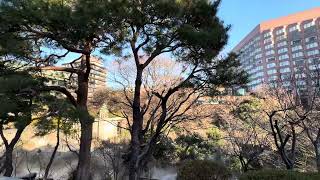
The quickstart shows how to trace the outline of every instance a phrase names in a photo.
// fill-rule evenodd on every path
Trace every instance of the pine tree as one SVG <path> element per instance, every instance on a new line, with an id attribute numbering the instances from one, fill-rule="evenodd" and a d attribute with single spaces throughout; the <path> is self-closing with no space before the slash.
<path id="1" fill-rule="evenodd" d="M 42 110 L 41 106 L 35 102 L 35 96 L 32 92 L 27 90 L 28 89 L 39 86 L 43 83 L 42 79 L 38 79 L 33 77 L 25 71 L 13 71 L 14 68 L 6 66 L 3 62 L 2 64 L 0 76 L 0 82 L 1 86 L 0 91 L 0 135 L 5 147 L 4 162 L 1 164 L 0 171 L 5 176 L 11 176 L 13 171 L 12 158 L 12 154 L 15 146 L 18 142 L 23 132 L 31 123 L 33 119 L 31 114 Z M 9 142 L 4 133 L 5 127 L 10 127 L 12 124 L 16 130 L 13 139 Z"/>
<path id="2" fill-rule="evenodd" d="M 160 136 L 169 125 L 178 121 L 177 118 L 185 114 L 178 111 L 187 112 L 190 108 L 184 109 L 185 102 L 190 101 L 191 97 L 196 96 L 204 91 L 210 91 L 222 86 L 240 85 L 246 83 L 246 75 L 239 67 L 239 63 L 235 54 L 231 54 L 225 58 L 219 58 L 219 55 L 228 41 L 228 32 L 231 27 L 226 25 L 217 17 L 217 13 L 220 1 L 196 0 L 162 0 L 158 1 L 150 0 L 124 0 L 123 6 L 114 10 L 122 13 L 121 14 L 123 20 L 122 27 L 124 37 L 122 42 L 111 52 L 117 52 L 121 59 L 131 60 L 135 63 L 133 92 L 127 103 L 131 108 L 132 113 L 131 122 L 128 126 L 130 127 L 131 138 L 130 147 L 126 161 L 128 166 L 129 180 L 135 180 L 138 178 L 142 168 L 147 164 L 154 150 L 156 144 Z M 144 74 L 152 63 L 161 56 L 171 57 L 173 61 L 175 61 L 185 65 L 182 80 L 178 83 L 165 88 L 159 88 L 163 91 L 153 91 L 149 92 L 151 99 L 157 98 L 159 103 L 158 109 L 154 110 L 158 113 L 155 119 L 151 118 L 147 118 L 146 113 L 149 107 L 149 103 L 144 103 L 142 92 L 146 90 L 144 82 L 146 78 Z M 180 101 L 173 106 L 169 103 L 171 98 L 177 95 L 183 89 L 189 89 L 190 91 L 181 96 Z M 150 123 L 155 127 L 150 135 Z M 172 106 L 174 110 L 170 109 Z"/>
<path id="3" fill-rule="evenodd" d="M 93 52 L 98 49 L 104 48 L 105 50 L 114 45 L 116 40 L 122 36 L 114 26 L 122 21 L 115 18 L 118 12 L 112 11 L 115 7 L 121 7 L 121 1 L 106 1 L 94 0 L 90 1 L 82 0 L 67 0 L 63 1 L 49 0 L 36 0 L 28 1 L 10 0 L 0 1 L 0 49 L 1 55 L 13 59 L 27 62 L 29 66 L 33 66 L 33 70 L 45 71 L 49 70 L 56 71 L 61 71 L 73 74 L 77 76 L 77 80 L 76 99 L 64 86 L 48 86 L 35 90 L 39 92 L 44 92 L 57 91 L 62 93 L 67 97 L 69 102 L 75 107 L 81 116 L 79 119 L 81 127 L 81 131 L 79 157 L 76 179 L 88 180 L 90 176 L 90 169 L 92 130 L 93 119 L 88 112 L 88 89 L 89 77 L 91 68 L 90 59 Z M 62 67 L 55 64 L 71 53 L 80 57 L 72 61 L 81 60 L 81 67 L 74 67 L 71 62 L 69 67 Z"/>

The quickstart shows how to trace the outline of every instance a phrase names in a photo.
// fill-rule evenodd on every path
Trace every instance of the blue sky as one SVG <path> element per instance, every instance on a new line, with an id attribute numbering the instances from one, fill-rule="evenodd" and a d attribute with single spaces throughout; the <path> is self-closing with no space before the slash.
<path id="1" fill-rule="evenodd" d="M 229 42 L 224 51 L 224 54 L 228 52 L 243 38 L 256 26 L 261 22 L 267 20 L 277 18 L 283 16 L 317 7 L 320 7 L 320 0 L 223 0 L 219 10 L 218 15 L 225 23 L 233 26 L 229 34 Z M 106 67 L 114 57 L 102 56 L 105 61 Z M 71 54 L 71 55 L 67 57 L 67 61 L 74 59 L 79 56 L 75 54 Z M 96 55 L 101 56 L 101 53 Z"/>
<path id="2" fill-rule="evenodd" d="M 229 43 L 224 52 L 228 52 L 257 25 L 262 21 L 268 20 L 287 15 L 301 11 L 306 10 L 317 7 L 320 7 L 320 0 L 223 0 L 218 14 L 221 19 L 227 24 L 231 24 L 232 28 L 230 32 L 230 36 Z"/>
<path id="3" fill-rule="evenodd" d="M 226 24 L 232 25 L 232 28 L 229 34 L 229 42 L 224 51 L 224 54 L 228 52 L 243 38 L 256 26 L 261 22 L 267 20 L 277 18 L 283 16 L 317 7 L 320 7 L 320 0 L 222 0 L 218 15 Z M 107 68 L 110 64 L 115 57 L 102 56 L 100 53 L 95 54 L 101 57 L 106 61 L 104 63 Z M 69 61 L 80 56 L 73 53 L 68 56 L 64 62 Z M 112 86 L 113 82 L 108 82 L 109 86 Z"/>

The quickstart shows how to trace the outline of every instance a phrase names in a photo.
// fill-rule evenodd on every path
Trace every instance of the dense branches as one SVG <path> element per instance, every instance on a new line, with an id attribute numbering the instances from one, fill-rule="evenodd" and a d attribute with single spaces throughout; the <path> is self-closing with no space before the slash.
<path id="1" fill-rule="evenodd" d="M 124 29 L 126 27 L 126 32 L 124 40 L 124 47 L 129 47 L 130 52 L 121 56 L 122 59 L 132 59 L 135 67 L 134 73 L 130 86 L 133 93 L 128 93 L 128 87 L 124 87 L 124 95 L 127 101 L 123 103 L 132 108 L 132 119 L 128 121 L 131 134 L 131 144 L 128 161 L 130 175 L 130 179 L 135 179 L 139 173 L 140 169 L 148 160 L 159 137 L 167 127 L 188 118 L 184 116 L 196 101 L 198 97 L 203 95 L 203 91 L 210 88 L 211 90 L 221 85 L 242 84 L 246 79 L 243 73 L 238 68 L 234 54 L 225 59 L 218 58 L 218 55 L 226 43 L 228 38 L 227 34 L 229 27 L 224 25 L 216 16 L 219 1 L 212 3 L 205 1 L 152 1 L 146 0 L 141 2 L 133 1 L 126 1 Z M 157 64 L 156 59 L 167 54 L 172 55 L 172 61 L 177 61 L 180 67 L 177 79 L 173 79 L 172 83 L 165 84 L 163 88 L 160 86 L 156 89 L 148 86 L 153 82 L 151 78 L 146 76 L 149 68 L 153 64 Z M 150 111 L 150 117 L 146 116 L 148 111 Z M 129 81 L 125 81 L 117 81 L 123 83 Z M 148 102 L 144 104 L 144 98 Z M 154 104 L 150 108 L 150 104 Z M 127 115 L 124 117 L 131 117 Z"/>

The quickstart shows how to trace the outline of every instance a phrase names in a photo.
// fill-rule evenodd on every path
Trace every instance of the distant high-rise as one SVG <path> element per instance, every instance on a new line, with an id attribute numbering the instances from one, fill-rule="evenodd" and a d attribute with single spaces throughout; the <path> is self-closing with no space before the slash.
<path id="1" fill-rule="evenodd" d="M 103 64 L 103 61 L 99 58 L 92 56 L 90 59 L 90 63 L 91 67 L 89 79 L 88 94 L 88 100 L 91 101 L 93 97 L 94 93 L 104 88 L 106 88 L 106 79 L 107 73 L 106 69 Z M 73 63 L 73 67 L 80 67 L 81 61 L 82 60 L 78 60 Z M 77 77 L 75 74 L 71 77 L 73 78 L 73 82 L 72 85 L 76 87 Z M 64 66 L 71 67 L 71 64 L 64 64 Z"/>
<path id="2" fill-rule="evenodd" d="M 103 65 L 103 61 L 100 59 L 96 57 L 91 57 L 90 60 L 91 67 L 89 79 L 88 93 L 88 97 L 89 103 L 92 99 L 94 94 L 95 93 L 100 90 L 106 88 L 106 81 L 107 71 L 105 67 Z M 71 91 L 74 96 L 76 97 L 75 88 L 76 90 L 77 84 L 77 75 L 64 72 L 59 72 L 49 71 L 51 72 L 46 72 L 45 75 L 49 80 L 48 84 L 51 85 L 55 85 L 64 86 Z M 72 63 L 72 67 L 75 68 L 80 67 L 81 60 L 79 60 Z M 62 66 L 71 67 L 71 63 L 66 63 Z"/>
<path id="3" fill-rule="evenodd" d="M 316 82 L 311 78 L 320 78 L 314 76 L 319 73 L 312 73 L 320 70 L 320 56 L 319 52 L 320 34 L 320 7 L 276 19 L 263 22 L 253 29 L 233 50 L 233 52 L 241 53 L 239 58 L 243 69 L 247 71 L 250 76 L 250 82 L 248 86 L 251 91 L 263 84 L 268 84 L 281 81 L 281 85 L 288 88 L 294 86 L 304 90 L 310 84 L 314 86 Z"/>
<path id="4" fill-rule="evenodd" d="M 98 90 L 105 89 L 106 87 L 107 70 L 106 69 L 103 64 L 103 61 L 100 59 L 96 57 L 91 57 L 91 72 L 89 78 L 89 93 L 88 97 L 91 98 Z"/>

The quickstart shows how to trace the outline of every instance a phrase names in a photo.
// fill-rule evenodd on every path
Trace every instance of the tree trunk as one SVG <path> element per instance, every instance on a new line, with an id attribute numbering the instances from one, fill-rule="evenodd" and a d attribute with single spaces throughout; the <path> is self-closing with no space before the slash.
<path id="1" fill-rule="evenodd" d="M 294 163 L 292 163 L 290 159 L 287 157 L 287 153 L 286 153 L 284 148 L 280 150 L 279 151 L 280 155 L 285 165 L 287 170 L 292 170 L 294 167 Z"/>
<path id="2" fill-rule="evenodd" d="M 316 142 L 313 143 L 315 152 L 316 159 L 317 171 L 320 172 L 320 143 Z"/>
<path id="3" fill-rule="evenodd" d="M 13 169 L 13 164 L 12 166 L 13 161 L 12 158 L 13 154 L 13 150 L 15 146 L 19 140 L 24 130 L 30 123 L 29 123 L 24 126 L 24 127 L 17 129 L 17 131 L 14 137 L 10 143 L 8 143 L 8 141 L 4 136 L 2 129 L 2 127 L 1 126 L 0 133 L 2 139 L 5 143 L 6 152 L 5 153 L 5 160 L 4 164 L 1 168 L 1 173 L 3 169 L 5 171 L 3 176 L 9 177 L 12 175 Z"/>
<path id="4" fill-rule="evenodd" d="M 142 69 L 139 69 L 139 67 L 137 67 L 137 73 L 135 83 L 135 89 L 133 103 L 133 122 L 131 132 L 130 156 L 129 159 L 129 180 L 136 180 L 138 179 L 139 169 L 139 156 L 141 149 L 141 143 L 142 137 L 140 137 L 143 124 L 143 118 L 142 116 L 140 106 L 141 108 L 140 99 L 140 94 L 142 82 Z"/>
<path id="5" fill-rule="evenodd" d="M 286 169 L 289 170 L 293 170 L 294 168 L 293 164 L 289 163 L 287 164 L 286 165 Z"/>
<path id="6" fill-rule="evenodd" d="M 77 170 L 76 180 L 89 180 L 91 176 L 91 162 L 90 164 L 91 156 L 91 150 L 92 130 L 92 122 L 90 122 L 86 124 L 81 124 L 81 130 L 80 145 L 79 158 Z"/>
<path id="7" fill-rule="evenodd" d="M 13 147 L 8 147 L 6 150 L 5 157 L 5 161 L 3 166 L 5 171 L 4 174 L 5 177 L 11 177 L 13 171 L 12 158 L 13 151 Z"/>
<path id="8" fill-rule="evenodd" d="M 77 99 L 77 103 L 78 107 L 77 107 L 81 114 L 80 117 L 81 131 L 80 144 L 79 157 L 76 176 L 76 180 L 89 180 L 91 176 L 91 148 L 92 134 L 93 122 L 94 122 L 88 111 L 87 105 L 88 97 L 88 85 L 91 66 L 90 68 L 90 56 L 88 53 L 81 61 L 81 69 L 85 70 L 85 73 L 82 73 L 78 74 L 78 82 Z"/>
<path id="9" fill-rule="evenodd" d="M 287 170 L 293 170 L 294 168 L 294 164 L 290 163 L 286 166 Z"/>
<path id="10" fill-rule="evenodd" d="M 48 164 L 45 170 L 45 174 L 44 175 L 43 180 L 47 180 L 51 166 L 53 162 L 57 151 L 60 143 L 60 119 L 58 119 L 57 130 L 57 136 L 56 134 L 57 141 L 55 146 L 54 151 L 53 151 Z"/>
<path id="11" fill-rule="evenodd" d="M 246 162 L 242 155 L 240 155 L 238 156 L 241 164 L 242 170 L 243 172 L 247 172 L 248 170 L 248 163 L 246 163 Z"/>
<path id="12" fill-rule="evenodd" d="M 132 136 L 131 145 L 130 159 L 129 164 L 129 180 L 136 180 L 137 178 L 138 170 L 137 163 L 140 150 L 140 146 L 139 139 L 138 140 L 137 135 L 133 135 L 135 136 Z"/>

